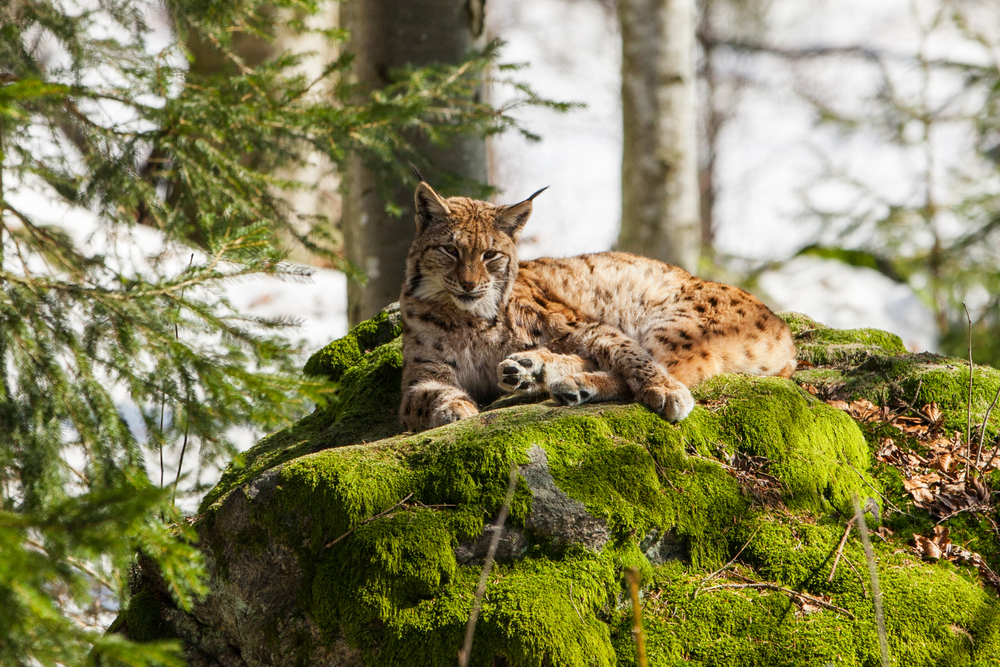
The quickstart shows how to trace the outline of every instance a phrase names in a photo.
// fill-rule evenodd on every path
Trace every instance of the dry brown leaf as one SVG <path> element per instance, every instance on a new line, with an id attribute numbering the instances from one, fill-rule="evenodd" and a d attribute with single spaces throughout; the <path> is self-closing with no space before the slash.
<path id="1" fill-rule="evenodd" d="M 915 547 L 917 554 L 927 560 L 935 561 L 941 558 L 943 554 L 939 546 L 932 540 L 919 535 L 914 535 Z"/>
<path id="2" fill-rule="evenodd" d="M 953 461 L 951 453 L 946 451 L 930 461 L 929 466 L 944 473 L 948 473 L 950 471 Z"/>

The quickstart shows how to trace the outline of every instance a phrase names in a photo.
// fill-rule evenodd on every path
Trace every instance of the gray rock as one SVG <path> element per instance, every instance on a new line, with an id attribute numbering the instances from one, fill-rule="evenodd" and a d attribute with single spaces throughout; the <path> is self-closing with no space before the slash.
<path id="1" fill-rule="evenodd" d="M 606 522 L 589 514 L 584 504 L 571 498 L 556 486 L 548 466 L 546 451 L 535 444 L 529 450 L 530 463 L 521 467 L 520 472 L 532 493 L 532 509 L 524 525 L 532 532 L 551 540 L 554 546 L 566 546 L 570 544 L 580 544 L 589 549 L 598 551 L 609 541 L 610 535 Z"/>
<path id="2" fill-rule="evenodd" d="M 528 546 L 528 541 L 521 530 L 515 527 L 505 526 L 500 528 L 501 532 L 496 553 L 494 557 L 497 562 L 509 562 L 519 559 L 524 556 Z M 456 560 L 459 564 L 478 566 L 484 564 L 491 539 L 496 529 L 494 525 L 488 523 L 483 532 L 475 542 L 468 543 L 464 542 L 459 544 L 455 549 Z"/>
<path id="3" fill-rule="evenodd" d="M 652 529 L 638 545 L 651 564 L 656 565 L 661 565 L 670 560 L 679 560 L 684 558 L 686 551 L 683 541 L 672 531 L 661 532 L 657 529 Z"/>

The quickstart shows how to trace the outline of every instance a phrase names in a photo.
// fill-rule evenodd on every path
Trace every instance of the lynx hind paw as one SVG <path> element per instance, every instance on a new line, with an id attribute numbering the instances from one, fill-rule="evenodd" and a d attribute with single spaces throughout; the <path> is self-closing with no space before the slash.
<path id="1" fill-rule="evenodd" d="M 499 363 L 498 368 L 499 387 L 506 392 L 529 393 L 537 393 L 544 390 L 545 365 L 543 361 L 529 352 L 511 354 Z"/>
<path id="2" fill-rule="evenodd" d="M 469 401 L 463 400 L 453 400 L 447 402 L 434 410 L 430 420 L 429 428 L 434 428 L 452 423 L 479 414 L 477 407 Z"/>
<path id="3" fill-rule="evenodd" d="M 638 398 L 645 405 L 671 422 L 677 422 L 687 417 L 693 409 L 695 402 L 688 388 L 679 382 L 674 386 L 650 386 L 639 393 Z"/>
<path id="4" fill-rule="evenodd" d="M 552 399 L 557 403 L 564 406 L 573 406 L 583 404 L 594 398 L 598 392 L 581 378 L 569 374 L 549 384 L 548 389 Z"/>

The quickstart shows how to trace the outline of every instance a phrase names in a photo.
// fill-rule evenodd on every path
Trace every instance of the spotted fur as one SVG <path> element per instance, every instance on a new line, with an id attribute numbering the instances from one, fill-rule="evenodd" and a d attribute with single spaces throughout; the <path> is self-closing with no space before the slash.
<path id="1" fill-rule="evenodd" d="M 627 253 L 607 252 L 560 259 L 544 258 L 518 263 L 515 250 L 516 239 L 531 213 L 532 198 L 508 207 L 460 197 L 442 198 L 424 181 L 415 192 L 417 235 L 409 253 L 401 299 L 404 333 L 403 398 L 400 413 L 404 426 L 413 432 L 435 427 L 477 414 L 479 407 L 497 398 L 502 392 L 547 393 L 558 402 L 571 405 L 602 400 L 638 400 L 671 421 L 686 418 L 695 403 L 688 388 L 716 374 L 732 372 L 789 377 L 795 368 L 795 347 L 788 327 L 755 297 L 735 287 L 702 280 L 677 267 Z"/>

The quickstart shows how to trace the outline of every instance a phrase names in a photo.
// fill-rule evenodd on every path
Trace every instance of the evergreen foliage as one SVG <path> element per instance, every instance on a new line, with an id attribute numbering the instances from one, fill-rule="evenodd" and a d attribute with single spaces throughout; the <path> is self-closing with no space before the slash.
<path id="1" fill-rule="evenodd" d="M 293 239 L 347 271 L 328 223 L 295 215 L 286 197 L 308 186 L 289 177 L 308 151 L 318 151 L 339 165 L 352 150 L 392 171 L 416 134 L 445 142 L 455 132 L 523 131 L 509 113 L 521 104 L 547 104 L 528 89 L 508 108 L 493 109 L 477 95 L 490 71 L 509 77 L 511 66 L 496 66 L 497 44 L 463 64 L 401 71 L 391 86 L 371 95 L 349 83 L 350 56 L 341 56 L 312 79 L 303 74 L 302 56 L 282 52 L 254 65 L 239 57 L 233 39 L 317 32 L 306 25 L 324 7 L 319 0 L 168 0 L 174 38 L 162 49 L 151 47 L 149 19 L 161 6 L 151 0 L 7 0 L 0 9 L 0 608 L 0 664 L 69 665 L 108 658 L 128 664 L 178 664 L 177 646 L 166 641 L 132 645 L 116 634 L 102 635 L 100 614 L 110 600 L 127 598 L 126 574 L 138 551 L 157 565 L 177 606 L 187 609 L 203 590 L 201 557 L 190 545 L 194 536 L 173 505 L 186 454 L 203 466 L 235 453 L 228 433 L 234 425 L 273 429 L 322 399 L 328 385 L 302 377 L 294 368 L 295 350 L 282 335 L 292 320 L 243 317 L 219 289 L 225 282 L 265 275 L 300 281 L 308 272 L 284 261 L 277 239 Z M 66 230 L 42 223 L 24 203 L 37 196 L 80 220 L 96 219 L 96 228 L 83 244 Z M 166 240 L 164 247 L 139 258 L 131 240 L 144 226 L 156 228 Z M 192 44 L 208 44 L 223 65 L 209 74 L 189 66 Z M 164 460 L 177 460 L 175 475 L 164 475 Z M 122 405 L 135 405 L 138 415 L 127 421 Z M 340 41 L 344 35 L 327 29 L 325 38 Z"/>

